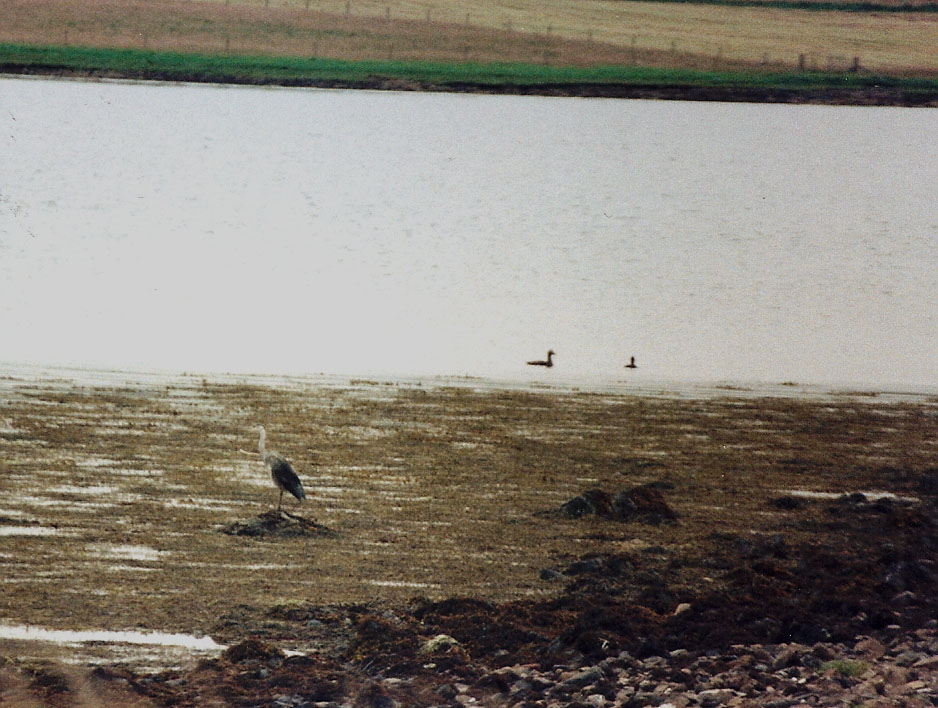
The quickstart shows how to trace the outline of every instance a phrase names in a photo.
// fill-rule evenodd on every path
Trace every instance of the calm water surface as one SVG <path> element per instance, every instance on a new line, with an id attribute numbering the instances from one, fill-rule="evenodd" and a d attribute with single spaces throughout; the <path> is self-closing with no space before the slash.
<path id="1" fill-rule="evenodd" d="M 933 387 L 938 381 L 938 110 L 820 107 L 122 84 L 6 79 L 0 81 L 0 361 L 204 371 L 484 376 L 510 378 L 727 380 Z M 524 366 L 550 348 L 558 352 L 552 372 Z M 621 368 L 633 354 L 639 362 L 636 372 Z"/>

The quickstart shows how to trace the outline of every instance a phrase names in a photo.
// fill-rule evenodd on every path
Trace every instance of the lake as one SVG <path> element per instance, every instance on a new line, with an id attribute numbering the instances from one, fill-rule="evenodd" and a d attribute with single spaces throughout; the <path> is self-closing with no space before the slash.
<path id="1" fill-rule="evenodd" d="M 807 106 L 193 86 L 0 78 L 3 157 L 0 169 L 0 362 L 212 372 L 488 377 L 518 381 L 693 381 L 834 383 L 935 390 L 938 367 L 938 210 L 938 112 L 932 109 Z M 557 352 L 552 370 L 525 366 L 550 350 Z M 634 355 L 639 369 L 624 369 Z"/>

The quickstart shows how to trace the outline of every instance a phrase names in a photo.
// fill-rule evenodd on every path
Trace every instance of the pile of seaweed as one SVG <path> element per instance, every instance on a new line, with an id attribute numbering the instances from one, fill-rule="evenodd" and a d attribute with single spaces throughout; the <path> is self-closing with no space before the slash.
<path id="1" fill-rule="evenodd" d="M 318 536 L 331 537 L 335 535 L 334 531 L 315 521 L 281 510 L 270 510 L 246 521 L 234 521 L 219 528 L 221 532 L 230 535 L 260 538 L 288 538 Z"/>

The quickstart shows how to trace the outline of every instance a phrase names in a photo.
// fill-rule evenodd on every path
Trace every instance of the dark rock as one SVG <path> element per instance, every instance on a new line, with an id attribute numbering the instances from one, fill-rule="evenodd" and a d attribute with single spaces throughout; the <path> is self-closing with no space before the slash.
<path id="1" fill-rule="evenodd" d="M 372 682 L 364 687 L 359 695 L 355 705 L 358 708 L 394 708 L 397 703 L 380 684 Z"/>
<path id="2" fill-rule="evenodd" d="M 920 492 L 927 495 L 938 496 L 938 470 L 932 469 L 923 473 L 919 480 L 919 484 L 918 487 Z"/>
<path id="3" fill-rule="evenodd" d="M 594 574 L 599 573 L 603 568 L 603 560 L 599 557 L 589 557 L 573 562 L 565 571 L 565 575 Z"/>
<path id="4" fill-rule="evenodd" d="M 601 679 L 603 675 L 601 669 L 595 666 L 592 666 L 581 671 L 568 678 L 560 685 L 566 690 L 572 691 L 593 683 Z"/>
<path id="5" fill-rule="evenodd" d="M 652 485 L 644 485 L 627 490 L 620 491 L 613 499 L 604 491 L 597 489 L 590 489 L 562 505 L 561 511 L 568 516 L 578 518 L 589 514 L 593 514 L 625 521 L 637 519 L 650 523 L 660 523 L 666 520 L 672 520 L 677 517 L 667 504 L 660 490 Z"/>
<path id="6" fill-rule="evenodd" d="M 582 497 L 590 504 L 596 514 L 604 516 L 608 516 L 612 513 L 613 505 L 612 500 L 607 493 L 599 489 L 591 489 L 582 493 Z"/>
<path id="7" fill-rule="evenodd" d="M 786 510 L 795 510 L 804 508 L 806 503 L 804 499 L 799 498 L 789 495 L 785 495 L 780 497 L 770 500 L 769 504 L 779 509 Z"/>
<path id="8" fill-rule="evenodd" d="M 564 514 L 573 518 L 580 518 L 587 515 L 595 513 L 595 509 L 585 497 L 581 496 L 577 496 L 563 504 L 561 509 Z"/>
<path id="9" fill-rule="evenodd" d="M 622 518 L 642 517 L 646 521 L 653 523 L 659 523 L 665 520 L 673 520 L 677 517 L 666 502 L 661 492 L 650 485 L 643 485 L 616 495 L 614 507 L 630 514 Z M 635 511 L 630 511 L 632 507 Z"/>
<path id="10" fill-rule="evenodd" d="M 637 513 L 637 507 L 631 498 L 630 491 L 624 490 L 618 493 L 613 500 L 612 507 L 614 515 L 622 519 L 628 519 Z"/>
<path id="11" fill-rule="evenodd" d="M 236 664 L 251 661 L 257 661 L 266 662 L 282 660 L 285 656 L 282 650 L 274 646 L 257 639 L 252 638 L 230 647 L 223 652 L 222 657 L 232 663 Z"/>

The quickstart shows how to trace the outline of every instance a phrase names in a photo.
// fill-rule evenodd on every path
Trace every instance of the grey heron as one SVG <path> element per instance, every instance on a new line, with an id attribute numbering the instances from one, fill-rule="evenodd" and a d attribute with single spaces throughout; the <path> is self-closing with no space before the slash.
<path id="1" fill-rule="evenodd" d="M 266 451 L 265 444 L 266 432 L 263 426 L 258 426 L 260 436 L 258 448 L 263 461 L 270 467 L 272 480 L 280 490 L 280 496 L 277 511 L 280 512 L 284 490 L 288 492 L 301 501 L 305 498 L 305 492 L 297 475 L 288 461 L 272 451 Z"/>
<path id="2" fill-rule="evenodd" d="M 623 368 L 628 368 L 633 369 L 637 368 L 637 366 L 635 362 L 635 357 L 631 355 L 630 359 L 630 363 L 624 366 L 626 367 Z"/>
<path id="3" fill-rule="evenodd" d="M 549 368 L 553 366 L 552 357 L 556 354 L 552 349 L 548 351 L 546 360 L 536 360 L 527 362 L 527 365 L 548 367 Z"/>

